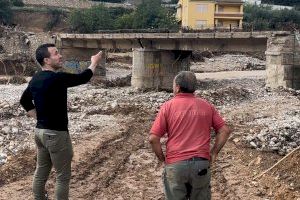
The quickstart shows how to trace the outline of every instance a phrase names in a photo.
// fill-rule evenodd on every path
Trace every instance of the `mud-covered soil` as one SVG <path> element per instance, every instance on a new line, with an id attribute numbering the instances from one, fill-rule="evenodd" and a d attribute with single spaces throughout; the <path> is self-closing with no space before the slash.
<path id="1" fill-rule="evenodd" d="M 151 91 L 143 92 L 125 85 L 106 85 L 100 81 L 100 84 L 91 84 L 69 89 L 69 106 L 70 132 L 73 142 L 74 154 L 70 187 L 70 199 L 98 199 L 117 200 L 164 199 L 161 177 L 163 166 L 159 164 L 151 150 L 147 140 L 151 124 L 160 105 L 172 97 L 172 93 Z M 294 153 L 262 177 L 253 179 L 272 166 L 284 156 L 275 151 L 254 148 L 246 138 L 267 129 L 274 130 L 274 134 L 288 123 L 296 116 L 300 109 L 300 96 L 296 91 L 282 89 L 274 91 L 270 91 L 264 87 L 264 81 L 262 76 L 246 76 L 242 78 L 234 77 L 227 79 L 217 78 L 199 79 L 199 88 L 195 93 L 215 104 L 234 131 L 228 142 L 219 155 L 217 163 L 212 168 L 212 193 L 213 199 L 225 199 L 256 200 L 274 199 L 278 200 L 287 199 L 300 199 L 300 175 L 299 168 L 300 150 Z M 35 152 L 32 137 L 34 121 L 25 116 L 24 111 L 18 107 L 18 100 L 22 91 L 27 85 L 0 85 L 0 108 L 2 113 L 0 127 L 0 140 L 1 144 L 0 159 L 2 154 L 6 154 L 6 162 L 0 166 L 0 199 L 32 199 L 31 187 L 35 164 Z M 53 200 L 55 176 L 52 172 L 46 187 L 51 199 Z M 112 67 L 113 71 L 124 68 Z M 290 140 L 283 144 L 288 147 Z M 110 84 L 115 83 L 112 77 Z"/>

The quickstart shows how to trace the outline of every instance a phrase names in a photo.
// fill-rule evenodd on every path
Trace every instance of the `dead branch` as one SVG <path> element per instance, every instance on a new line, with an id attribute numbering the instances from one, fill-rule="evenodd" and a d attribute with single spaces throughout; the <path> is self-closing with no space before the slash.
<path id="1" fill-rule="evenodd" d="M 271 167 L 269 168 L 259 175 L 253 178 L 253 180 L 255 180 L 262 177 L 264 175 L 270 171 L 278 165 L 283 161 L 286 159 L 295 152 L 300 149 L 300 146 L 298 147 L 289 153 L 284 157 L 281 159 Z"/>

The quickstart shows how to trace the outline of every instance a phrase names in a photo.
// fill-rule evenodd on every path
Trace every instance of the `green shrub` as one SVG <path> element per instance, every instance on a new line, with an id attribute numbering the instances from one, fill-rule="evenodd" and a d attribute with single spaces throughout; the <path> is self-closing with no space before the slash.
<path id="1" fill-rule="evenodd" d="M 168 9 L 161 6 L 161 1 L 159 0 L 144 0 L 137 8 L 134 13 L 133 22 L 133 28 L 136 29 L 167 29 L 165 28 L 172 29 L 178 29 L 178 24 L 175 17 L 175 13 Z"/>
<path id="2" fill-rule="evenodd" d="M 133 23 L 132 23 L 134 20 L 134 14 L 133 12 L 129 14 L 125 14 L 116 19 L 115 24 L 115 28 L 118 29 L 133 29 L 134 27 L 133 28 Z"/>
<path id="3" fill-rule="evenodd" d="M 300 6 L 300 1 L 298 0 L 262 0 L 262 3 L 273 4 L 277 5 L 292 6 L 298 6 L 296 5 Z"/>
<path id="4" fill-rule="evenodd" d="M 24 4 L 22 0 L 11 0 L 13 6 L 20 7 L 24 7 Z"/>
<path id="5" fill-rule="evenodd" d="M 50 14 L 50 20 L 47 24 L 46 29 L 48 30 L 52 30 L 56 25 L 60 23 L 61 19 L 65 17 L 65 14 L 63 10 L 59 9 L 51 8 L 52 9 L 48 9 L 48 14 Z"/>
<path id="6" fill-rule="evenodd" d="M 289 29 L 292 27 L 300 27 L 300 12 L 295 9 L 289 10 L 286 9 L 282 10 L 272 10 L 271 7 L 252 5 L 245 5 L 244 14 L 244 24 L 252 24 L 254 30 L 282 30 Z"/>
<path id="7" fill-rule="evenodd" d="M 92 33 L 98 31 L 96 30 L 105 29 L 112 29 L 113 27 L 113 21 L 110 13 L 107 8 L 102 5 L 101 5 L 88 9 L 83 9 L 85 10 L 78 9 L 72 12 L 70 15 L 68 20 L 71 30 L 74 31 L 82 33 Z"/>
<path id="8" fill-rule="evenodd" d="M 108 8 L 101 5 L 89 9 L 81 10 L 76 10 L 71 13 L 68 20 L 72 31 L 83 33 L 90 33 L 97 32 L 97 30 L 104 30 L 127 29 L 178 29 L 178 24 L 175 18 L 175 12 L 161 6 L 161 0 L 145 0 L 134 10 L 130 10 L 122 8 Z"/>

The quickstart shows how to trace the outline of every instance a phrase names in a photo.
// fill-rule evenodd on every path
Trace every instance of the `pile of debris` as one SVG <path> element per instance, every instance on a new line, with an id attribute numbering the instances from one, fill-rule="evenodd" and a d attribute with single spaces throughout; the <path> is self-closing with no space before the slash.
<path id="1" fill-rule="evenodd" d="M 232 105 L 237 104 L 243 101 L 251 99 L 252 91 L 243 88 L 233 87 L 224 87 L 226 88 L 222 88 L 214 90 L 198 90 L 196 91 L 196 95 L 205 99 L 206 99 L 213 104 L 217 106 Z"/>
<path id="2" fill-rule="evenodd" d="M 38 70 L 38 66 L 34 60 L 35 55 L 35 51 L 38 46 L 43 43 L 54 43 L 54 38 L 48 33 L 39 33 L 25 32 L 16 27 L 13 28 L 0 25 L 0 75 L 17 75 L 30 76 L 34 74 Z"/>
<path id="3" fill-rule="evenodd" d="M 205 57 L 204 56 L 203 62 L 198 62 L 192 63 L 191 67 L 191 71 L 193 71 L 198 73 L 209 72 L 230 71 L 240 71 L 261 70 L 265 70 L 266 66 L 265 61 L 255 58 L 244 55 L 236 55 L 224 54 L 226 55 L 216 56 L 209 56 L 209 58 Z"/>
<path id="4" fill-rule="evenodd" d="M 92 85 L 95 85 L 100 86 L 104 88 L 113 87 L 121 87 L 130 86 L 131 84 L 131 74 L 128 75 L 123 77 L 121 77 L 111 78 L 111 79 L 99 77 L 94 77 L 91 82 Z"/>
<path id="5" fill-rule="evenodd" d="M 251 147 L 259 150 L 266 151 L 272 151 L 277 152 L 281 155 L 284 155 L 291 151 L 300 145 L 300 111 L 291 111 L 284 114 L 278 118 L 268 119 L 262 119 L 256 120 L 252 123 L 256 125 L 262 124 L 266 127 L 259 132 L 253 135 L 247 136 L 245 139 Z"/>

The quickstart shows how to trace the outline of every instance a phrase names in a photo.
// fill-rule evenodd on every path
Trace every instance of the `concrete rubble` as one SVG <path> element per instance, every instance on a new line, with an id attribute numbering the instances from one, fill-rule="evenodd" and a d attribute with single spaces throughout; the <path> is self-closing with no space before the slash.
<path id="1" fill-rule="evenodd" d="M 259 150 L 268 151 L 273 151 L 277 152 L 281 155 L 284 155 L 300 145 L 300 112 L 294 111 L 293 112 L 289 112 L 282 116 L 278 119 L 275 118 L 271 119 L 260 119 L 253 122 L 255 124 L 262 124 L 267 126 L 260 131 L 260 132 L 250 136 L 246 136 L 246 140 L 250 145 L 251 147 Z"/>
<path id="2" fill-rule="evenodd" d="M 18 27 L 12 28 L 0 26 L 0 75 L 17 75 L 30 76 L 34 74 L 38 69 L 38 65 L 34 62 L 35 52 L 36 48 L 41 44 L 46 42 L 51 43 L 55 42 L 49 33 L 39 33 L 25 32 L 19 29 Z"/>
<path id="3" fill-rule="evenodd" d="M 160 105 L 173 96 L 173 94 L 164 91 L 158 92 L 153 91 L 147 92 L 142 92 L 141 90 L 130 87 L 121 87 L 105 88 L 88 84 L 75 88 L 69 89 L 69 99 L 68 104 L 70 124 L 70 132 L 75 135 L 80 135 L 86 130 L 101 130 L 101 126 L 105 126 L 108 123 L 113 123 L 114 115 L 124 112 L 126 113 L 129 107 L 147 109 L 155 112 L 159 109 Z M 18 101 L 22 92 L 25 88 L 26 84 L 21 85 L 1 85 L 0 93 L 1 98 L 0 107 L 1 112 L 0 135 L 0 162 L 5 163 L 7 159 L 7 155 L 11 155 L 22 149 L 30 147 L 34 148 L 33 139 L 33 135 L 35 122 L 27 117 L 19 105 Z M 290 112 L 280 117 L 280 120 L 273 118 L 259 119 L 252 122 L 254 124 L 260 124 L 266 126 L 258 133 L 245 138 L 249 145 L 260 150 L 269 150 L 276 151 L 280 154 L 285 154 L 300 144 L 299 132 L 300 128 L 300 122 L 299 120 L 300 112 Z M 253 90 L 248 88 L 230 87 L 207 90 L 197 90 L 196 94 L 216 105 L 220 109 L 227 107 L 233 106 L 241 102 L 248 101 L 256 97 Z M 264 95 L 270 95 L 266 91 Z"/>
<path id="4" fill-rule="evenodd" d="M 211 57 L 204 57 L 204 58 L 203 62 L 200 62 L 192 63 L 191 68 L 192 71 L 199 72 L 207 72 L 228 71 L 239 71 L 260 70 L 265 70 L 266 66 L 266 65 L 265 61 L 245 55 L 236 55 L 226 54 L 224 55 L 217 56 Z"/>

